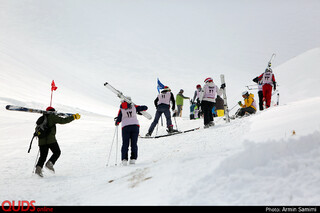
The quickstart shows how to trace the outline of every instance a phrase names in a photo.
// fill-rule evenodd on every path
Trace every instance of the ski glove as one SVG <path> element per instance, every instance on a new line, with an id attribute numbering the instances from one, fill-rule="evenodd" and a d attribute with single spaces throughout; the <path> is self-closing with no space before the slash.
<path id="1" fill-rule="evenodd" d="M 76 113 L 77 114 L 73 114 L 74 120 L 79 119 L 80 119 L 81 115 L 80 117 L 80 114 Z"/>
<path id="2" fill-rule="evenodd" d="M 224 82 L 223 85 L 222 83 L 220 88 L 223 89 L 227 86 L 226 85 Z"/>
<path id="3" fill-rule="evenodd" d="M 238 103 L 241 107 L 242 105 L 241 101 L 240 100 Z"/>

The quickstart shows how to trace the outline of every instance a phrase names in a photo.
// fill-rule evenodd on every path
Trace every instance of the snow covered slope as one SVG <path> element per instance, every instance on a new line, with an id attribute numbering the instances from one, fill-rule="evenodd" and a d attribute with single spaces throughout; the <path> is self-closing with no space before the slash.
<path id="1" fill-rule="evenodd" d="M 307 6 L 304 1 L 256 1 L 251 4 L 226 1 L 189 1 L 181 7 L 181 1 L 140 1 L 136 5 L 130 1 L 97 1 L 96 5 L 84 0 L 75 5 L 73 1 L 66 0 L 62 2 L 44 1 L 36 3 L 30 0 L 12 1 L 0 0 L 2 8 L 0 15 L 0 175 L 0 202 L 6 200 L 35 200 L 37 205 L 244 205 L 319 205 L 320 191 L 319 157 L 320 153 L 320 116 L 319 73 L 319 1 L 309 1 Z M 223 119 L 215 119 L 216 127 L 203 129 L 203 120 L 187 120 L 188 110 L 186 104 L 183 118 L 176 118 L 179 130 L 202 127 L 197 131 L 159 139 L 139 139 L 139 157 L 136 165 L 125 167 L 119 165 L 121 133 L 118 144 L 112 141 L 115 130 L 113 118 L 117 112 L 118 98 L 102 86 L 106 80 L 130 96 L 139 104 L 147 104 L 153 113 L 153 101 L 157 93 L 155 82 L 157 77 L 175 91 L 184 88 L 188 97 L 193 94 L 195 85 L 202 82 L 205 77 L 213 76 L 216 80 L 221 72 L 226 74 L 229 101 L 231 106 L 241 99 L 241 93 L 254 77 L 262 72 L 272 52 L 277 52 L 274 68 L 280 91 L 280 105 L 248 117 L 226 124 Z M 53 104 L 59 111 L 78 112 L 82 115 L 81 119 L 63 126 L 57 125 L 57 138 L 63 153 L 55 166 L 56 175 L 44 170 L 45 178 L 39 178 L 32 173 L 38 150 L 35 139 L 30 155 L 27 151 L 38 114 L 5 111 L 5 105 L 12 104 L 41 108 L 47 107 L 50 100 L 50 83 L 54 79 L 58 88 L 54 93 Z M 142 136 L 146 133 L 151 122 L 139 116 Z M 160 125 L 158 134 L 165 133 L 165 128 Z M 110 157 L 109 167 L 105 165 Z"/>
<path id="2" fill-rule="evenodd" d="M 268 109 L 253 116 L 233 121 L 227 125 L 222 119 L 216 119 L 216 126 L 210 129 L 201 129 L 194 132 L 158 139 L 139 139 L 139 159 L 136 165 L 126 167 L 113 165 L 120 163 L 116 156 L 116 141 L 110 151 L 115 128 L 112 119 L 98 115 L 84 113 L 82 118 L 64 126 L 58 126 L 58 139 L 63 153 L 56 165 L 56 175 L 44 170 L 45 179 L 33 175 L 32 170 L 37 153 L 37 149 L 35 143 L 30 154 L 27 154 L 28 140 L 32 136 L 33 124 L 37 116 L 29 113 L 7 112 L 2 108 L 0 112 L 1 119 L 0 128 L 1 141 L 0 145 L 1 175 L 1 189 L 0 200 L 35 200 L 38 205 L 187 205 L 302 205 L 319 205 L 320 168 L 318 163 L 320 154 L 320 111 L 320 97 L 318 96 Z M 203 126 L 202 120 L 191 121 L 186 118 L 177 118 L 178 129 L 185 129 Z M 141 133 L 145 134 L 151 122 L 141 119 Z M 164 127 L 159 126 L 159 134 L 164 133 Z M 109 167 L 105 166 L 111 152 Z M 1 99 L 1 106 L 9 102 Z M 279 73 L 287 70 L 278 69 Z M 291 75 L 291 80 L 298 75 Z M 288 64 L 297 62 L 293 60 Z"/>

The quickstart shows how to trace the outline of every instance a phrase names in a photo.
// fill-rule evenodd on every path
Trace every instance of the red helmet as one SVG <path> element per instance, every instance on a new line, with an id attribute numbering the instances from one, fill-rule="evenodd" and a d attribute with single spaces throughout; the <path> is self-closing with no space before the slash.
<path id="1" fill-rule="evenodd" d="M 165 86 L 163 90 L 163 91 L 167 91 L 171 92 L 171 89 L 167 86 Z"/>
<path id="2" fill-rule="evenodd" d="M 52 107 L 50 106 L 46 108 L 46 111 L 54 111 L 56 110 Z"/>
<path id="3" fill-rule="evenodd" d="M 201 86 L 199 83 L 196 87 L 197 89 L 202 87 Z"/>
<path id="4" fill-rule="evenodd" d="M 213 79 L 210 77 L 206 78 L 204 81 L 205 83 L 209 82 L 213 82 Z"/>

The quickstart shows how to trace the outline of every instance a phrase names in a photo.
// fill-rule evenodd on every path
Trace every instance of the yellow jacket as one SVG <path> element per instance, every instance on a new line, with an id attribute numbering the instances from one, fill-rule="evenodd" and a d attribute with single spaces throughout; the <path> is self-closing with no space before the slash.
<path id="1" fill-rule="evenodd" d="M 246 98 L 244 99 L 244 103 L 246 104 L 240 106 L 243 108 L 250 107 L 251 107 L 255 109 L 256 111 L 256 103 L 254 99 L 254 94 L 250 93 L 250 95 Z"/>

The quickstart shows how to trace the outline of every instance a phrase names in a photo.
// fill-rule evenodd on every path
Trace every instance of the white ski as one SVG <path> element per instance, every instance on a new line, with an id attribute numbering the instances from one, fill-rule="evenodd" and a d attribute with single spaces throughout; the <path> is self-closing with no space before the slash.
<path id="1" fill-rule="evenodd" d="M 230 122 L 229 111 L 227 103 L 226 88 L 226 86 L 223 90 L 224 107 L 226 121 L 227 123 Z M 220 75 L 221 83 L 221 84 L 225 84 L 225 79 L 223 74 Z"/>
<path id="2" fill-rule="evenodd" d="M 271 67 L 271 64 L 276 55 L 277 54 L 273 53 L 268 63 L 268 67 Z"/>
<path id="3" fill-rule="evenodd" d="M 123 93 L 116 89 L 107 82 L 103 84 L 105 85 L 104 86 L 111 90 L 114 93 L 121 99 L 126 101 L 128 103 L 135 105 L 134 103 L 125 96 L 124 97 Z M 149 113 L 145 111 L 141 111 L 140 113 L 145 117 L 150 120 L 152 119 L 152 117 Z"/>

